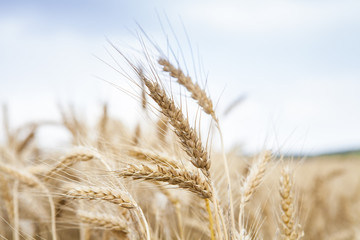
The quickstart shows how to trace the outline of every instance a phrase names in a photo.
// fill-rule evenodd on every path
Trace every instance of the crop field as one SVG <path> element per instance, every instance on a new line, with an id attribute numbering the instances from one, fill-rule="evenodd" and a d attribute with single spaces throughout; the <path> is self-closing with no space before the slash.
<path id="1" fill-rule="evenodd" d="M 164 53 L 140 37 L 141 50 L 134 54 L 128 53 L 112 45 L 116 60 L 109 65 L 137 91 L 132 96 L 142 108 L 142 120 L 130 127 L 111 115 L 105 103 L 95 126 L 91 126 L 69 107 L 59 108 L 62 117 L 57 123 L 41 122 L 30 122 L 21 126 L 13 126 L 7 108 L 3 107 L 3 127 L 1 131 L 4 137 L 0 147 L 0 238 L 5 239 L 148 239 L 225 239 L 315 239 L 360 239 L 360 158 L 358 153 L 295 158 L 279 156 L 276 149 L 266 149 L 252 156 L 242 155 L 240 150 L 226 151 L 223 142 L 221 119 L 217 113 L 214 102 L 204 88 L 184 71 L 173 55 Z M 67 149 L 58 150 L 44 148 L 38 144 L 37 132 L 47 125 L 69 132 Z M 218 148 L 212 146 L 215 140 L 220 143 Z"/>

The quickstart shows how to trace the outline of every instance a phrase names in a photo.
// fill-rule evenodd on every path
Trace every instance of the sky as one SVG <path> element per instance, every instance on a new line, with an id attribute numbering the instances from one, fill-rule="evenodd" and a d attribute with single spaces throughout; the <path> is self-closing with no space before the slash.
<path id="1" fill-rule="evenodd" d="M 59 119 L 58 103 L 65 105 L 72 103 L 85 119 L 91 122 L 99 113 L 102 102 L 109 102 L 111 113 L 121 118 L 130 126 L 138 116 L 140 111 L 135 100 L 99 78 L 105 79 L 125 88 L 130 86 L 128 82 L 99 60 L 111 61 L 107 52 L 110 48 L 106 38 L 123 48 L 131 48 L 137 40 L 134 34 L 139 29 L 138 24 L 154 39 L 166 46 L 166 35 L 170 39 L 172 47 L 178 44 L 172 32 L 175 32 L 182 49 L 185 53 L 186 62 L 192 62 L 191 53 L 195 55 L 194 68 L 189 63 L 189 72 L 206 89 L 217 104 L 227 148 L 240 145 L 246 153 L 268 148 L 279 150 L 284 153 L 313 154 L 360 148 L 360 2 L 348 0 L 340 1 L 287 1 L 283 0 L 233 1 L 117 1 L 113 0 L 45 1 L 0 1 L 0 103 L 8 105 L 13 127 L 28 121 L 50 120 Z M 246 98 L 226 116 L 221 114 L 231 102 L 242 96 Z M 67 136 L 59 132 L 54 132 L 49 135 L 43 134 L 45 139 L 51 137 L 59 138 Z"/>

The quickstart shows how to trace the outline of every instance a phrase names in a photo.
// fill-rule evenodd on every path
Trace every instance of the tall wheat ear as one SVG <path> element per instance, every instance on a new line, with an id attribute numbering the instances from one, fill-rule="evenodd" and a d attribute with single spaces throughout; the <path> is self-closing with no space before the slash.
<path id="1" fill-rule="evenodd" d="M 144 76 L 141 77 L 148 89 L 150 97 L 157 103 L 161 110 L 161 113 L 165 115 L 169 119 L 169 123 L 171 124 L 176 135 L 177 135 L 184 150 L 190 158 L 191 163 L 197 168 L 203 171 L 204 175 L 208 177 L 210 174 L 209 170 L 211 165 L 208 152 L 206 150 L 203 146 L 202 142 L 197 133 L 190 125 L 187 119 L 179 108 L 174 103 L 173 99 L 169 98 L 164 90 L 159 83 L 150 80 Z"/>
<path id="2" fill-rule="evenodd" d="M 170 61 L 165 58 L 158 59 L 158 63 L 163 67 L 163 71 L 168 72 L 170 76 L 176 79 L 178 83 L 186 88 L 188 92 L 190 92 L 192 97 L 198 104 L 203 110 L 206 113 L 212 117 L 216 124 L 220 137 L 223 163 L 225 171 L 228 188 L 227 186 L 228 192 L 229 204 L 230 214 L 228 220 L 230 225 L 229 230 L 230 235 L 232 235 L 232 231 L 235 227 L 234 208 L 233 204 L 232 187 L 229 168 L 225 151 L 224 141 L 219 119 L 215 111 L 212 100 L 207 94 L 204 89 L 199 86 L 198 83 L 194 82 L 190 76 L 184 74 L 181 68 L 176 68 Z M 227 238 L 226 233 L 225 234 L 225 238 Z"/>
<path id="3" fill-rule="evenodd" d="M 148 78 L 143 75 L 139 75 L 149 91 L 149 95 L 157 104 L 160 108 L 161 113 L 168 118 L 170 124 L 173 128 L 174 133 L 176 134 L 185 152 L 190 158 L 191 163 L 197 168 L 200 169 L 207 179 L 209 183 L 211 191 L 214 192 L 214 187 L 211 180 L 210 171 L 211 162 L 208 153 L 196 131 L 191 127 L 187 119 L 182 112 L 181 109 L 176 106 L 173 99 L 169 98 L 164 90 L 158 82 L 149 80 Z M 222 235 L 222 233 L 218 216 L 220 212 L 217 207 L 217 200 L 215 199 L 215 195 L 211 194 L 212 202 L 216 208 L 215 215 L 218 235 Z M 204 199 L 205 200 L 209 215 L 209 220 L 211 236 L 211 239 L 215 239 L 215 232 L 213 228 L 213 223 L 211 210 L 209 206 L 209 197 Z"/>
<path id="4" fill-rule="evenodd" d="M 294 194 L 293 173 L 289 166 L 285 166 L 282 170 L 280 178 L 280 191 L 279 191 L 281 199 L 280 210 L 280 216 L 278 228 L 278 238 L 284 240 L 299 240 L 304 236 L 304 232 L 299 222 L 299 218 Z"/>
<path id="5" fill-rule="evenodd" d="M 239 226 L 239 233 L 246 233 L 244 221 L 245 213 L 245 205 L 249 202 L 253 195 L 256 190 L 259 186 L 263 180 L 265 172 L 268 167 L 268 165 L 272 158 L 271 151 L 266 151 L 261 154 L 257 161 L 258 162 L 253 163 L 248 173 L 248 174 L 243 183 L 240 190 L 241 194 L 240 201 L 240 209 L 238 222 Z"/>

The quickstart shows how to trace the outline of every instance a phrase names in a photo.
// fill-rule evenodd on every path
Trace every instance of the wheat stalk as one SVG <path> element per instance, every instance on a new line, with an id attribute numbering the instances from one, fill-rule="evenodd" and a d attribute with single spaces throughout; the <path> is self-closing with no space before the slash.
<path id="1" fill-rule="evenodd" d="M 141 68 L 139 68 L 139 72 L 138 73 L 141 85 L 141 103 L 143 111 L 146 111 L 147 107 L 146 88 L 145 90 L 144 81 L 143 83 L 142 79 L 144 76 L 143 69 Z"/>
<path id="2" fill-rule="evenodd" d="M 141 136 L 141 128 L 139 123 L 138 123 L 135 128 L 134 134 L 132 140 L 132 144 L 135 146 L 139 145 L 140 140 Z"/>

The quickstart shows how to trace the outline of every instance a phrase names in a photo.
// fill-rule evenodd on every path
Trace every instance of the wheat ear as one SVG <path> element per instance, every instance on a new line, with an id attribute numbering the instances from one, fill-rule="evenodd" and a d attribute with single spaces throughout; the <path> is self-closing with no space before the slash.
<path id="1" fill-rule="evenodd" d="M 279 225 L 281 235 L 281 239 L 288 240 L 298 240 L 302 238 L 303 232 L 301 226 L 297 220 L 297 212 L 295 206 L 293 180 L 293 175 L 288 167 L 284 167 L 281 173 L 280 182 L 281 209 L 280 226 Z"/>
<path id="2" fill-rule="evenodd" d="M 111 230 L 122 231 L 120 232 L 126 233 L 128 232 L 128 228 L 125 222 L 123 221 L 118 217 L 107 214 L 103 214 L 84 211 L 79 211 L 78 210 L 77 215 L 82 222 L 85 223 Z"/>
<path id="3" fill-rule="evenodd" d="M 22 141 L 17 144 L 16 149 L 17 153 L 19 153 L 23 152 L 24 149 L 31 143 L 35 136 L 36 131 L 38 126 L 35 124 L 33 124 L 33 125 L 30 130 L 30 131 L 27 135 Z"/>
<path id="4" fill-rule="evenodd" d="M 210 186 L 208 182 L 202 179 L 201 175 L 187 171 L 165 167 L 158 165 L 154 168 L 144 165 L 138 166 L 130 164 L 129 163 L 128 167 L 117 172 L 121 177 L 130 177 L 134 179 L 140 179 L 150 181 L 165 182 L 171 185 L 176 185 L 181 188 L 186 189 L 196 194 L 202 198 L 209 198 L 212 196 L 212 192 Z"/>
<path id="5" fill-rule="evenodd" d="M 59 163 L 55 166 L 45 175 L 44 180 L 45 181 L 49 180 L 51 177 L 60 172 L 70 167 L 76 163 L 82 161 L 88 161 L 94 159 L 95 156 L 93 154 L 83 150 L 79 150 L 78 152 L 75 152 L 67 155 L 61 159 Z"/>
<path id="6" fill-rule="evenodd" d="M 271 153 L 270 151 L 266 151 L 265 153 L 261 155 L 257 162 L 253 164 L 241 188 L 240 208 L 239 217 L 239 231 L 242 231 L 244 227 L 243 218 L 244 214 L 244 210 L 246 203 L 250 200 L 253 195 L 253 194 L 259 186 L 263 179 L 265 172 L 266 169 L 271 159 Z"/>
<path id="7" fill-rule="evenodd" d="M 204 148 L 201 141 L 196 132 L 190 125 L 187 118 L 183 114 L 181 110 L 177 107 L 172 99 L 168 97 L 166 93 L 162 88 L 157 82 L 153 82 L 148 79 L 144 76 L 140 76 L 149 90 L 149 94 L 152 99 L 158 104 L 160 108 L 162 113 L 168 118 L 170 123 L 173 127 L 175 134 L 177 135 L 184 150 L 190 158 L 191 163 L 196 167 L 201 169 L 204 174 L 208 179 L 211 189 L 214 187 L 210 179 L 210 169 L 211 163 L 207 152 Z M 218 216 L 219 212 L 217 211 L 215 216 L 218 230 L 220 235 L 220 225 Z M 213 204 L 217 203 L 213 194 L 212 197 Z M 212 212 L 208 212 L 210 218 L 211 213 Z M 214 223 L 210 222 L 211 226 Z"/>
<path id="8" fill-rule="evenodd" d="M 74 187 L 71 187 L 71 188 L 67 193 L 66 195 L 71 198 L 79 199 L 96 200 L 101 200 L 113 203 L 118 205 L 121 207 L 130 209 L 136 207 L 135 203 L 132 202 L 126 192 L 117 189 L 106 187 L 83 186 L 78 186 Z"/>
<path id="9" fill-rule="evenodd" d="M 208 114 L 212 116 L 215 121 L 217 121 L 216 118 L 217 120 L 213 106 L 212 100 L 207 96 L 204 90 L 200 88 L 198 84 L 193 82 L 190 76 L 185 76 L 185 75 L 181 69 L 179 68 L 174 67 L 167 59 L 161 58 L 157 62 L 162 66 L 164 71 L 169 73 L 172 77 L 177 79 L 178 83 L 182 85 L 191 93 L 191 97 L 198 102 L 199 106 Z"/>
<path id="10" fill-rule="evenodd" d="M 141 161 L 143 161 L 161 165 L 165 167 L 170 167 L 174 168 L 179 169 L 180 167 L 177 162 L 170 158 L 170 157 L 163 154 L 146 149 L 137 147 L 129 147 L 128 151 L 127 152 L 129 156 Z"/>
<path id="11" fill-rule="evenodd" d="M 9 175 L 18 180 L 22 183 L 31 187 L 38 186 L 39 184 L 39 182 L 36 177 L 24 171 L 16 169 L 10 166 L 0 163 L 0 171 L 1 171 Z"/>
<path id="12" fill-rule="evenodd" d="M 168 118 L 171 125 L 173 126 L 175 134 L 177 135 L 184 150 L 191 159 L 191 163 L 196 167 L 202 169 L 204 174 L 208 177 L 210 174 L 209 170 L 210 168 L 210 160 L 207 152 L 202 145 L 201 139 L 198 136 L 195 130 L 190 126 L 188 121 L 183 114 L 181 110 L 177 107 L 172 99 L 168 97 L 166 93 L 158 83 L 150 81 L 146 77 L 142 76 L 142 79 L 149 90 L 151 98 L 156 102 L 161 109 L 161 112 Z"/>

